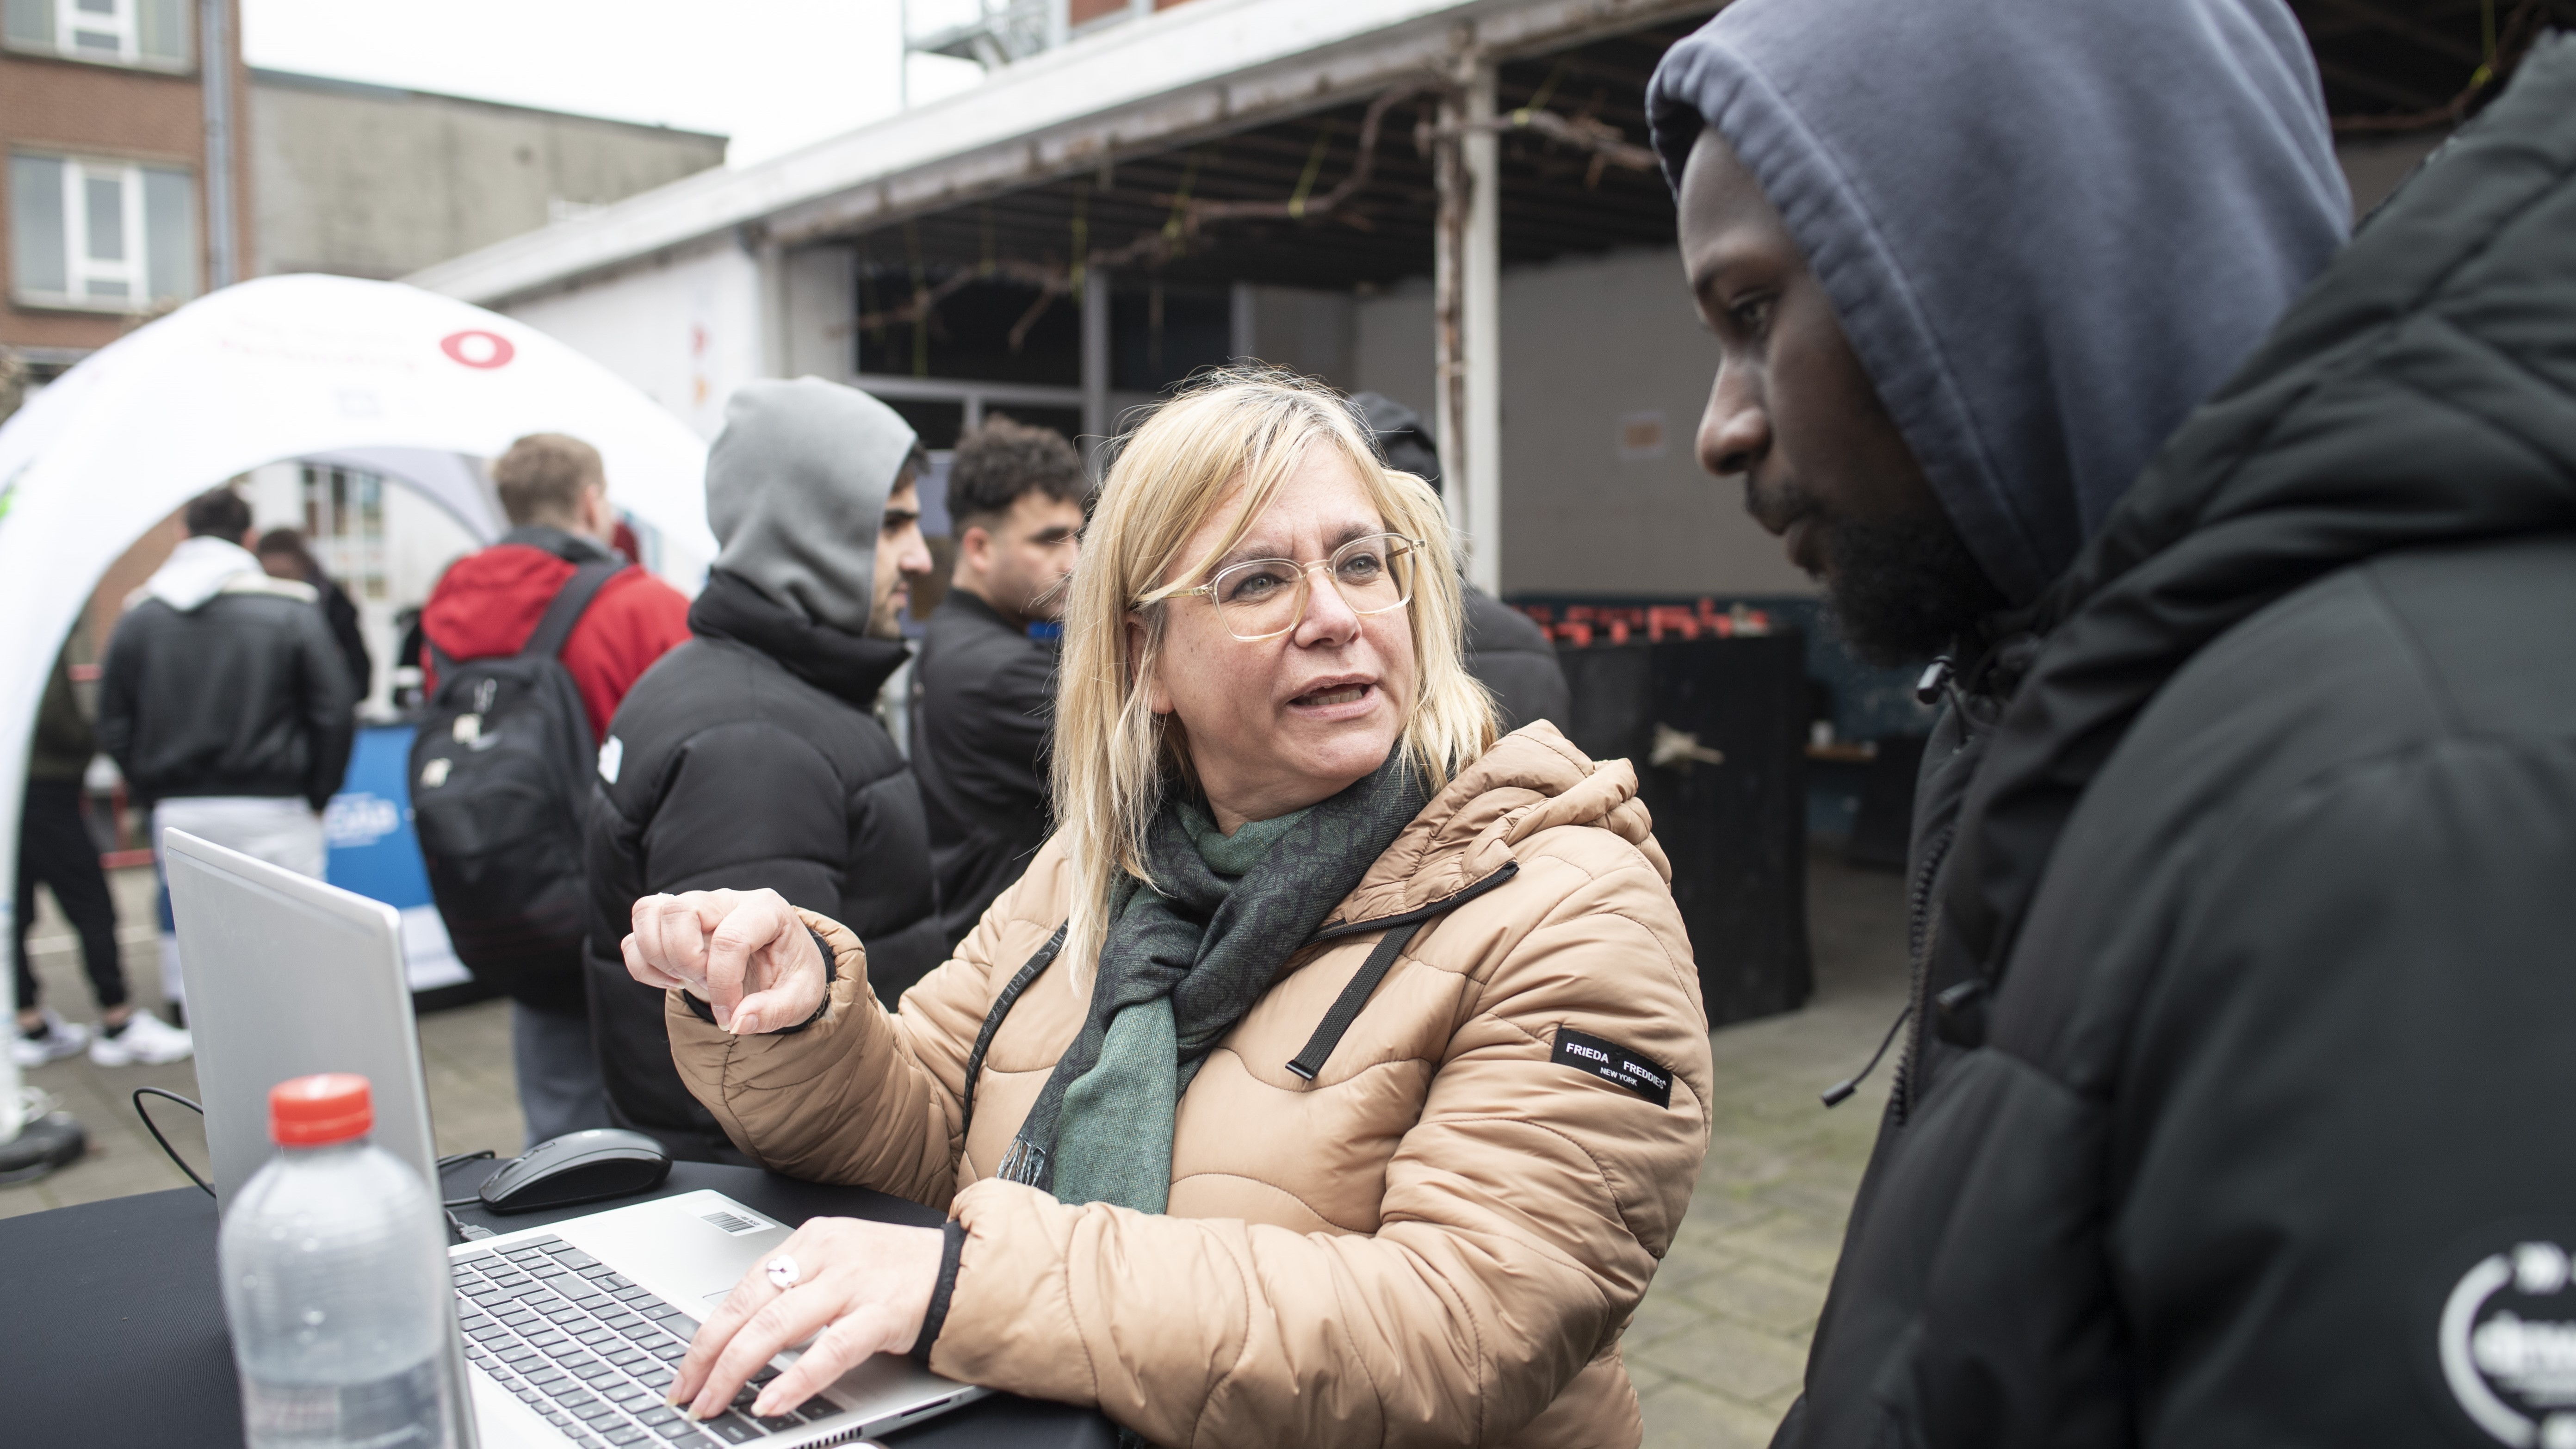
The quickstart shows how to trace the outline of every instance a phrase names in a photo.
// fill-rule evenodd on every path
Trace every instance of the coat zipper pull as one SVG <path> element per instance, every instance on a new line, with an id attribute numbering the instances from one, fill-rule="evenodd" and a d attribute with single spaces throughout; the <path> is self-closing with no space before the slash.
<path id="1" fill-rule="evenodd" d="M 1914 1012 L 1910 1001 L 1891 1025 L 1881 1042 L 1862 1069 L 1851 1077 L 1834 1084 L 1820 1094 L 1823 1105 L 1829 1109 L 1851 1097 L 1863 1080 L 1875 1070 L 1899 1031 Z"/>

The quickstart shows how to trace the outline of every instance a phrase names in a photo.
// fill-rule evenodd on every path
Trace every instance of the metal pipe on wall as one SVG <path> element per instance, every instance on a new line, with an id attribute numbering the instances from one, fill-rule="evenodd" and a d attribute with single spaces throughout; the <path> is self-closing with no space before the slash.
<path id="1" fill-rule="evenodd" d="M 1491 123 L 1495 118 L 1497 69 L 1489 59 L 1477 58 L 1467 63 L 1464 79 L 1466 132 L 1460 144 L 1469 202 L 1461 270 L 1465 373 L 1463 393 L 1467 450 L 1462 478 L 1470 582 L 1489 593 L 1500 594 L 1500 487 L 1499 138 Z"/>
<path id="2" fill-rule="evenodd" d="M 1083 434 L 1094 439 L 1105 438 L 1109 432 L 1110 342 L 1110 276 L 1098 267 L 1085 267 L 1081 291 L 1081 332 L 1080 377 Z"/>
<path id="3" fill-rule="evenodd" d="M 1435 229 L 1435 427 L 1449 520 L 1464 537 L 1469 582 L 1492 593 L 1500 593 L 1499 304 L 1499 149 L 1494 120 L 1496 71 L 1492 61 L 1470 54 L 1460 58 L 1439 110 L 1434 166 L 1438 208 Z"/>
<path id="4" fill-rule="evenodd" d="M 207 255 L 209 290 L 221 289 L 240 279 L 235 188 L 235 109 L 233 91 L 233 47 L 230 40 L 230 0 L 199 0 L 199 69 L 205 137 L 205 208 L 208 237 Z"/>

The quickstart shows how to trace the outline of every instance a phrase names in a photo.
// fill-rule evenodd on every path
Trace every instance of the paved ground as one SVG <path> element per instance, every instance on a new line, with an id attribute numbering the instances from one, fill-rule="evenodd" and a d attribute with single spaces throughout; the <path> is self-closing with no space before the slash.
<path id="1" fill-rule="evenodd" d="M 1885 1068 L 1851 1101 L 1828 1113 L 1815 1094 L 1860 1065 L 1902 1005 L 1905 969 L 1901 886 L 1896 876 L 1851 870 L 1820 854 L 1811 862 L 1810 901 L 1818 992 L 1806 1010 L 1713 1034 L 1717 1091 L 1711 1148 L 1687 1222 L 1625 1338 L 1625 1352 L 1642 1397 L 1649 1449 L 1686 1445 L 1706 1449 L 1763 1445 L 1797 1390 L 1806 1348 L 1840 1243 L 1843 1224 L 1885 1100 Z M 91 1152 L 80 1162 L 40 1182 L 0 1189 L 0 1217 L 186 1184 L 135 1119 L 129 1093 L 146 1084 L 194 1096 L 190 1067 L 100 1069 L 77 1057 L 26 1074 L 30 1084 L 56 1095 L 91 1131 Z M 440 1151 L 517 1151 L 522 1144 L 511 1073 L 505 1007 L 496 1001 L 424 1017 L 420 1030 Z M 48 905 L 34 933 L 34 961 L 48 1000 L 74 1020 L 95 1020 L 71 939 Z M 116 883 L 125 927 L 127 971 L 139 1000 L 158 1002 L 150 872 L 128 871 Z M 159 1102 L 156 1117 L 192 1162 L 205 1161 L 203 1135 L 188 1112 Z"/>

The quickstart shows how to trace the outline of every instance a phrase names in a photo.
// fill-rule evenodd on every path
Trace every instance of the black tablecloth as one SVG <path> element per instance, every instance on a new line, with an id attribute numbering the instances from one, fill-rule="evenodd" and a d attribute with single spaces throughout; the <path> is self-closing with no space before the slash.
<path id="1" fill-rule="evenodd" d="M 215 1275 L 217 1215 L 212 1197 L 191 1188 L 134 1196 L 0 1220 L 0 1360 L 13 1387 L 4 1438 L 10 1443 L 232 1449 L 242 1443 L 238 1394 Z M 1108 1449 L 1115 1435 L 1101 1416 L 1069 1407 L 999 1395 L 889 1437 L 886 1442 L 915 1449 Z M 712 1188 L 789 1224 L 826 1214 L 935 1226 L 940 1215 L 918 1205 L 862 1189 L 822 1187 L 744 1168 L 679 1162 L 658 1195 Z M 619 1206 L 613 1201 L 499 1218 L 459 1208 L 458 1217 L 505 1232 Z M 447 1196 L 469 1195 L 491 1164 L 474 1162 L 450 1174 Z"/>

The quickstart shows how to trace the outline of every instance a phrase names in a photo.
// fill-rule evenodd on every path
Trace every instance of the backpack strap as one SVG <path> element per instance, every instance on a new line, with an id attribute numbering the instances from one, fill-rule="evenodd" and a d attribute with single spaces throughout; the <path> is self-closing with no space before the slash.
<path id="1" fill-rule="evenodd" d="M 524 658 L 557 656 L 583 613 L 606 582 L 629 566 L 621 561 L 603 561 L 581 565 L 555 596 L 518 656 Z"/>

